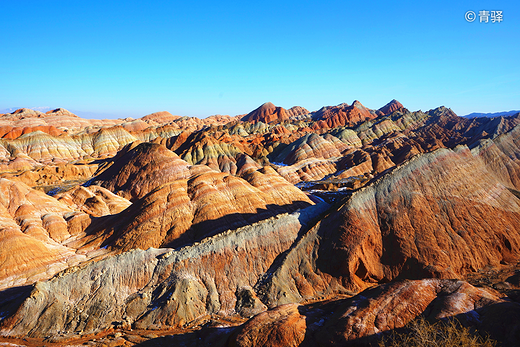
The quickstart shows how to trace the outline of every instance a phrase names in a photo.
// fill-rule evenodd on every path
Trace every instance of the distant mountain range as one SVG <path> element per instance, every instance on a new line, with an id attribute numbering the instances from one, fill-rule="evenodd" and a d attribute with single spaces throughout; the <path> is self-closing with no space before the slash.
<path id="1" fill-rule="evenodd" d="M 73 110 L 68 110 L 72 113 L 80 117 L 88 119 L 101 119 L 105 118 L 112 119 L 121 118 L 113 114 L 83 111 Z M 54 109 L 57 107 L 41 106 L 39 107 L 30 107 L 29 109 L 45 113 Z M 0 109 L 0 114 L 5 114 L 13 112 L 23 107 L 11 107 L 13 108 Z"/>
<path id="2" fill-rule="evenodd" d="M 510 116 L 516 114 L 520 112 L 519 110 L 513 110 L 511 111 L 507 111 L 492 113 L 472 113 L 464 116 L 462 117 L 468 118 L 487 117 L 491 118 L 493 117 L 506 116 Z"/>
<path id="3" fill-rule="evenodd" d="M 54 109 L 48 106 L 41 106 L 39 107 L 30 107 L 29 109 L 45 113 L 46 112 L 51 110 Z M 0 114 L 12 113 L 13 112 L 23 107 L 11 107 L 13 108 L 1 109 L 0 110 Z"/>
<path id="4" fill-rule="evenodd" d="M 116 119 L 121 117 L 113 114 L 92 112 L 84 111 L 72 110 L 68 110 L 72 113 L 80 117 L 88 119 Z M 474 112 L 461 117 L 467 118 L 489 117 L 488 118 L 503 116 L 511 116 L 516 114 L 520 112 L 520 110 L 510 110 L 512 111 L 507 111 L 491 113 L 478 113 Z M 49 111 L 55 109 L 55 108 L 47 106 L 41 106 L 39 107 L 31 107 L 28 109 L 39 111 L 44 113 Z M 23 107 L 11 107 L 13 108 L 0 109 L 0 114 L 5 114 L 13 112 Z M 395 100 L 394 100 L 384 107 L 389 107 L 393 103 L 397 103 L 395 107 L 399 106 L 402 107 L 402 105 Z M 296 110 L 290 110 L 289 115 Z M 266 107 L 264 104 L 260 107 Z"/>

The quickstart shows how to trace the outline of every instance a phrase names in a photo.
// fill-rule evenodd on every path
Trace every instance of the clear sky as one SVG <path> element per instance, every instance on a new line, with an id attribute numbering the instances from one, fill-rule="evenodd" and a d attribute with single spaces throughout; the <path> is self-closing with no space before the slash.
<path id="1" fill-rule="evenodd" d="M 411 110 L 427 110 L 444 104 L 461 116 L 473 112 L 495 112 L 520 108 L 520 2 L 516 0 L 502 1 L 308 1 L 74 1 L 52 1 L 0 0 L 0 108 L 48 106 L 123 116 L 136 117 L 163 110 L 180 115 L 204 117 L 214 114 L 244 114 L 268 101 L 286 108 L 298 105 L 313 111 L 323 106 L 358 100 L 366 106 L 377 109 L 395 97 Z M 502 11 L 504 21 L 497 23 L 480 23 L 478 15 L 481 10 Z M 465 20 L 465 13 L 471 10 L 477 14 L 476 20 L 470 23 Z"/>

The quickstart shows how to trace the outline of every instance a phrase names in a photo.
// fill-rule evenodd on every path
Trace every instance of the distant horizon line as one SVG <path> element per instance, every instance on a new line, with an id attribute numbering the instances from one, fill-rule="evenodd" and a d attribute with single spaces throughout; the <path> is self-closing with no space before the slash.
<path id="1" fill-rule="evenodd" d="M 44 113 L 54 110 L 63 109 L 79 117 L 87 119 L 103 119 L 97 117 L 102 117 L 110 119 L 123 119 L 127 118 L 138 119 L 154 113 L 162 112 L 166 112 L 176 116 L 203 119 L 214 116 L 228 116 L 233 117 L 246 115 L 265 104 L 271 102 L 265 102 L 253 110 L 246 113 L 242 113 L 234 115 L 224 114 L 211 114 L 203 117 L 195 116 L 186 116 L 174 114 L 166 110 L 154 111 L 137 117 L 131 116 L 123 116 L 111 113 L 78 110 L 61 107 L 40 106 L 30 107 L 12 107 L 0 109 L 0 114 L 11 114 L 21 109 L 28 109 Z M 492 116 L 498 116 L 506 114 L 513 114 L 520 111 L 520 109 L 516 110 L 503 111 L 489 112 L 473 112 L 460 116 L 452 110 L 458 117 L 479 116 L 487 117 Z M 356 102 L 362 103 L 356 99 L 351 105 L 345 102 L 335 105 L 325 105 L 314 111 L 309 111 L 309 113 L 314 113 L 325 107 L 338 106 L 344 104 L 351 106 Z M 393 99 L 378 109 L 371 109 L 367 107 L 367 109 L 374 110 L 378 110 L 395 101 L 401 103 L 397 100 Z M 305 106 L 295 105 L 288 108 L 283 108 L 287 110 L 293 107 L 302 107 L 306 109 Z M 444 107 L 450 108 L 444 105 L 441 105 L 435 108 Z M 423 111 L 419 109 L 411 112 Z M 407 108 L 404 104 L 403 107 Z"/>

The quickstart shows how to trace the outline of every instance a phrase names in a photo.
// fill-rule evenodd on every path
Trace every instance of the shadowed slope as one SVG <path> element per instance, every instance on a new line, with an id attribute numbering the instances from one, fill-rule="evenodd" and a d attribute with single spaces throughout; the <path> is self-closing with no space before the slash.
<path id="1" fill-rule="evenodd" d="M 259 188 L 240 178 L 225 173 L 221 173 L 202 167 L 202 172 L 191 176 L 188 180 L 181 179 L 166 183 L 135 202 L 130 208 L 120 214 L 112 227 L 101 229 L 102 234 L 107 235 L 108 230 L 114 230 L 114 235 L 108 242 L 115 247 L 124 250 L 136 248 L 146 249 L 150 247 L 179 246 L 188 244 L 219 232 L 250 224 L 277 214 L 294 210 L 312 203 L 306 195 L 286 182 L 273 171 L 262 173 L 258 171 L 250 171 L 248 179 L 254 184 L 258 184 Z"/>
<path id="2" fill-rule="evenodd" d="M 286 111 L 286 110 L 281 107 L 277 107 L 273 104 L 271 102 L 267 102 L 262 105 L 242 118 L 241 120 L 255 123 L 259 122 L 268 123 L 275 121 L 281 120 L 285 120 L 289 118 L 289 116 Z"/>
<path id="3" fill-rule="evenodd" d="M 47 278 L 71 264 L 86 259 L 85 255 L 76 255 L 75 250 L 64 246 L 62 242 L 82 232 L 82 228 L 78 224 L 83 217 L 88 218 L 85 214 L 75 215 L 71 208 L 42 192 L 34 190 L 22 183 L 0 178 L 0 289 L 19 284 L 31 283 L 39 279 Z M 84 221 L 88 226 L 89 221 Z"/>
<path id="4" fill-rule="evenodd" d="M 96 177 L 95 182 L 100 185 L 130 200 L 134 201 L 144 196 L 157 187 L 168 182 L 189 177 L 190 173 L 188 168 L 189 164 L 182 160 L 173 152 L 161 145 L 150 143 L 141 143 L 136 146 L 132 144 L 119 153 L 111 167 Z"/>
<path id="5" fill-rule="evenodd" d="M 93 333 L 116 327 L 132 327 L 136 329 L 155 329 L 181 327 L 187 323 L 215 314 L 231 315 L 243 313 L 249 316 L 267 309 L 259 301 L 254 311 L 246 306 L 242 309 L 244 295 L 254 301 L 256 296 L 251 290 L 258 277 L 267 270 L 277 256 L 287 250 L 310 221 L 323 211 L 325 204 L 289 214 L 284 214 L 209 238 L 195 245 L 176 250 L 161 249 L 134 250 L 63 272 L 48 281 L 35 284 L 31 294 L 15 312 L 9 312 L 9 317 L 0 321 L 0 334 L 7 336 L 24 336 L 33 337 L 56 336 L 60 333 L 70 336 Z"/>
<path id="6" fill-rule="evenodd" d="M 351 298 L 305 305 L 291 304 L 283 305 L 259 314 L 238 328 L 231 338 L 229 346 L 368 346 L 377 341 L 383 332 L 401 328 L 420 315 L 430 320 L 435 320 L 455 317 L 469 326 L 489 332 L 496 338 L 502 340 L 508 345 L 516 344 L 520 331 L 518 322 L 501 316 L 496 312 L 500 305 L 510 313 L 510 317 L 518 317 L 520 313 L 520 304 L 510 302 L 491 289 L 473 287 L 466 282 L 454 280 L 427 279 L 392 283 L 366 290 Z M 505 329 L 498 329 L 492 320 L 499 320 Z M 501 334 L 501 330 L 506 330 L 508 334 Z"/>
<path id="7" fill-rule="evenodd" d="M 282 265 L 264 282 L 259 283 L 258 290 L 263 293 L 263 300 L 271 306 L 310 299 L 314 297 L 364 288 L 374 283 L 391 281 L 397 278 L 422 278 L 426 277 L 455 278 L 485 266 L 517 261 L 520 253 L 520 200 L 515 196 L 491 173 L 487 171 L 482 161 L 477 157 L 473 157 L 467 148 L 461 148 L 455 152 L 445 149 L 419 156 L 367 187 L 353 194 L 349 201 L 340 209 L 323 220 L 300 241 L 287 255 Z"/>

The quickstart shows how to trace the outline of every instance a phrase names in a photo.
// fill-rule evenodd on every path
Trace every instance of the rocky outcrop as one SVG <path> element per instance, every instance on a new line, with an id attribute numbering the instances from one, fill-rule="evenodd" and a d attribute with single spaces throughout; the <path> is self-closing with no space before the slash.
<path id="1" fill-rule="evenodd" d="M 30 158 L 40 163 L 47 164 L 65 163 L 74 160 L 88 158 L 95 158 L 113 156 L 126 145 L 138 139 L 132 135 L 121 127 L 100 130 L 92 134 L 84 134 L 73 136 L 64 135 L 57 137 L 38 131 L 32 132 L 21 136 L 13 140 L 0 140 L 0 144 L 7 150 L 6 160 L 12 160 L 16 158 Z"/>
<path id="2" fill-rule="evenodd" d="M 96 233 L 104 235 L 114 234 L 107 242 L 116 248 L 126 250 L 137 248 L 146 249 L 150 247 L 179 246 L 189 244 L 220 232 L 250 224 L 277 214 L 294 210 L 312 203 L 307 196 L 298 189 L 287 183 L 271 169 L 264 171 L 249 171 L 246 178 L 251 182 L 228 174 L 215 172 L 206 167 L 195 167 L 201 172 L 192 174 L 189 179 L 180 179 L 163 184 L 144 197 L 135 201 L 131 207 L 119 215 L 113 226 L 109 228 L 104 227 Z"/>
<path id="3" fill-rule="evenodd" d="M 493 290 L 473 287 L 466 282 L 454 280 L 427 279 L 392 283 L 366 290 L 351 298 L 306 305 L 290 304 L 282 305 L 259 314 L 241 326 L 232 338 L 228 346 L 356 346 L 376 343 L 384 332 L 401 328 L 418 316 L 433 320 L 445 319 L 454 317 L 465 324 L 478 329 L 508 344 L 515 344 L 520 333 L 518 323 L 499 316 L 496 309 L 501 306 L 509 311 L 511 316 L 520 315 L 520 305 L 503 298 Z M 503 324 L 502 329 L 497 329 L 498 323 L 494 323 L 495 318 Z"/>
<path id="4" fill-rule="evenodd" d="M 510 131 L 500 135 L 493 140 L 488 139 L 482 140 L 472 149 L 472 153 L 482 158 L 491 172 L 497 177 L 507 186 L 520 190 L 520 157 L 518 153 L 520 153 L 520 126 L 518 125 Z"/>
<path id="5" fill-rule="evenodd" d="M 120 213 L 131 205 L 130 201 L 117 195 L 102 187 L 94 185 L 90 185 L 86 187 L 82 186 L 78 186 L 64 193 L 55 195 L 56 199 L 77 211 L 81 211 L 93 217 L 101 217 Z"/>
<path id="6" fill-rule="evenodd" d="M 310 112 L 306 109 L 304 107 L 298 106 L 294 106 L 287 110 L 286 109 L 286 113 L 290 120 L 291 119 L 298 119 L 302 116 L 305 116 L 309 114 Z"/>
<path id="7" fill-rule="evenodd" d="M 324 107 L 313 113 L 312 118 L 317 121 L 312 128 L 316 130 L 324 128 L 333 128 L 341 126 L 347 126 L 351 127 L 360 123 L 366 120 L 377 118 L 378 113 L 363 106 L 357 99 L 351 106 L 345 103 L 335 106 L 330 106 Z"/>
<path id="8" fill-rule="evenodd" d="M 337 138 L 328 134 L 322 136 L 315 134 L 306 134 L 285 148 L 278 154 L 271 154 L 272 162 L 281 162 L 288 165 L 291 165 L 303 160 L 311 158 L 324 158 L 324 159 L 340 157 L 342 152 L 346 150 L 348 146 Z"/>
<path id="9" fill-rule="evenodd" d="M 66 205 L 43 193 L 32 189 L 20 182 L 10 181 L 6 179 L 0 179 L 0 249 L 4 250 L 0 254 L 0 289 L 16 285 L 21 285 L 50 277 L 55 273 L 71 265 L 87 259 L 86 255 L 76 255 L 75 250 L 64 246 L 63 242 L 72 237 L 77 236 L 83 231 L 83 227 L 79 227 L 78 223 L 86 223 L 85 228 L 89 221 L 79 222 L 83 216 L 75 214 L 73 210 Z"/>
<path id="10" fill-rule="evenodd" d="M 37 131 L 43 132 L 53 136 L 58 136 L 64 132 L 57 129 L 56 127 L 52 126 L 18 127 L 3 126 L 0 129 L 0 137 L 7 139 L 14 139 L 19 137 L 22 135 Z"/>
<path id="11" fill-rule="evenodd" d="M 313 298 L 362 289 L 375 283 L 386 282 L 401 278 L 456 278 L 486 266 L 517 261 L 520 247 L 520 200 L 489 171 L 478 157 L 474 157 L 466 147 L 454 151 L 443 149 L 417 157 L 365 188 L 355 193 L 336 213 L 332 213 L 302 238 L 296 246 L 290 250 L 279 267 L 272 272 L 258 288 L 261 299 L 271 307 L 286 303 L 306 301 Z"/>
<path id="12" fill-rule="evenodd" d="M 181 116 L 177 116 L 173 115 L 169 112 L 165 111 L 160 111 L 162 112 L 156 112 L 145 116 L 141 118 L 141 120 L 150 124 L 163 124 L 172 122 L 181 118 Z"/>
<path id="13" fill-rule="evenodd" d="M 134 201 L 145 196 L 154 189 L 166 183 L 180 179 L 187 179 L 190 175 L 189 164 L 178 157 L 179 156 L 162 145 L 151 143 L 144 143 L 138 144 L 134 143 L 123 149 L 114 160 L 112 165 L 95 178 L 94 182 L 127 199 Z"/>
<path id="14" fill-rule="evenodd" d="M 378 110 L 384 115 L 388 115 L 396 111 L 399 111 L 403 113 L 407 113 L 407 111 L 402 104 L 398 101 L 394 99 Z"/>
<path id="15" fill-rule="evenodd" d="M 294 115 L 299 110 L 293 110 L 290 115 L 287 114 L 286 110 L 281 107 L 277 107 L 273 104 L 271 102 L 267 102 L 262 105 L 245 116 L 240 120 L 254 123 L 261 122 L 266 124 L 275 121 L 285 120 L 289 118 L 289 116 Z"/>
<path id="16" fill-rule="evenodd" d="M 53 127 L 61 131 L 66 132 L 71 134 L 83 131 L 83 130 L 96 127 L 98 129 L 104 126 L 112 126 L 123 123 L 125 121 L 112 119 L 106 120 L 91 120 L 83 119 L 62 108 L 55 109 L 44 113 L 34 110 L 24 108 L 15 111 L 10 114 L 5 114 L 0 117 L 0 127 L 5 126 L 9 126 L 17 128 L 46 127 Z"/>
<path id="17" fill-rule="evenodd" d="M 238 169 L 237 158 L 243 155 L 247 155 L 247 149 L 242 149 L 240 144 L 230 143 L 213 139 L 210 137 L 203 137 L 181 153 L 181 156 L 184 160 L 193 165 L 199 164 L 208 166 L 216 171 L 227 172 L 235 175 Z"/>
<path id="18" fill-rule="evenodd" d="M 312 181 L 319 180 L 330 174 L 337 172 L 337 167 L 334 161 L 326 159 L 318 159 L 312 158 L 299 161 L 298 163 L 288 166 L 281 166 L 277 167 L 277 172 L 290 183 L 296 184 L 302 181 Z"/>
<path id="19" fill-rule="evenodd" d="M 20 181 L 32 187 L 51 186 L 53 185 L 58 186 L 71 181 L 81 182 L 86 181 L 93 177 L 99 166 L 98 164 L 77 163 L 73 164 L 68 163 L 54 166 L 44 166 L 36 165 L 33 161 L 32 164 L 25 168 L 20 169 L 15 173 L 6 173 L 2 174 L 2 177 L 12 180 Z"/>
<path id="20" fill-rule="evenodd" d="M 195 245 L 177 250 L 160 249 L 135 250 L 63 272 L 48 281 L 38 283 L 16 312 L 9 312 L 8 317 L 0 322 L 0 333 L 5 336 L 18 336 L 37 337 L 86 334 L 102 331 L 115 327 L 133 327 L 137 329 L 154 329 L 178 327 L 195 320 L 216 313 L 230 315 L 242 313 L 246 315 L 266 309 L 262 304 L 256 303 L 250 288 L 254 286 L 258 277 L 268 269 L 278 255 L 289 248 L 300 232 L 327 205 L 321 205 L 290 214 L 284 214 L 207 239 Z"/>

